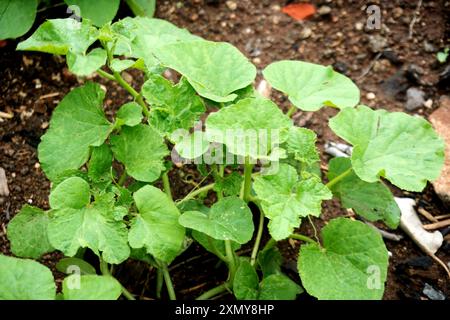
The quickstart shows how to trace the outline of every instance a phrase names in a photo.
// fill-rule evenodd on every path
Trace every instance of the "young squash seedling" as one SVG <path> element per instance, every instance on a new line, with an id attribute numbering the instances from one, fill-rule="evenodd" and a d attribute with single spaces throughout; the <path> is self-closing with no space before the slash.
<path id="1" fill-rule="evenodd" d="M 48 211 L 25 205 L 9 224 L 7 231 L 14 257 L 0 256 L 0 299 L 117 299 L 121 294 L 133 300 L 136 293 L 129 293 L 114 277 L 114 267 L 129 259 L 145 261 L 158 270 L 155 296 L 160 297 L 164 281 L 170 299 L 176 299 L 176 291 L 167 268 L 194 240 L 228 266 L 229 274 L 224 283 L 201 294 L 197 299 L 209 299 L 229 291 L 238 299 L 293 299 L 304 291 L 319 299 L 382 299 L 387 274 L 388 253 L 379 233 L 361 221 L 339 218 L 331 220 L 315 239 L 295 232 L 303 220 L 321 216 L 321 202 L 337 197 L 345 208 L 352 208 L 357 215 L 369 221 L 383 221 L 390 229 L 399 226 L 400 212 L 386 182 L 408 191 L 421 192 L 429 181 L 438 177 L 444 158 L 444 144 L 426 120 L 396 112 L 392 113 L 359 105 L 360 92 L 351 80 L 328 67 L 299 61 L 281 61 L 270 64 L 263 72 L 265 79 L 276 89 L 287 95 L 293 107 L 285 115 L 274 102 L 259 95 L 252 86 L 257 70 L 235 47 L 227 43 L 206 41 L 165 21 L 140 17 L 128 18 L 96 29 L 87 19 L 80 22 L 70 19 L 47 20 L 30 38 L 18 44 L 18 50 L 32 50 L 67 56 L 68 68 L 80 77 L 95 72 L 108 80 L 117 81 L 135 100 L 119 107 L 113 119 L 107 119 L 103 111 L 104 92 L 98 84 L 89 82 L 69 92 L 55 109 L 48 130 L 42 138 L 38 150 L 41 167 L 52 183 Z M 296 110 L 317 111 L 325 106 L 340 110 L 328 123 L 336 135 L 354 146 L 351 158 L 335 158 L 328 163 L 327 184 L 321 174 L 315 132 L 295 126 L 290 117 Z M 195 163 L 199 171 L 210 184 L 201 183 L 182 199 L 173 199 L 168 172 L 177 168 L 181 162 Z M 301 284 L 282 273 L 282 257 L 276 242 L 289 238 L 302 241 L 297 265 Z M 70 276 L 64 279 L 61 293 L 57 294 L 51 271 L 36 261 L 21 258 L 39 259 L 42 255 L 57 250 L 66 256 L 56 267 Z M 145 74 L 145 82 L 140 90 L 125 81 L 120 72 L 133 67 Z M 93 266 L 83 260 L 87 248 L 98 256 L 100 276 Z M 161 75 L 168 67 L 182 75 L 178 83 L 173 83 Z M 216 194 L 217 201 L 208 208 L 202 200 L 209 191 Z M 250 256 L 240 255 L 238 249 L 244 245 L 251 245 Z M 266 220 L 271 239 L 262 246 Z M 249 202 L 259 209 L 259 218 L 254 221 Z M 203 127 L 196 124 L 206 112 L 206 122 Z M 164 187 L 162 191 L 154 185 L 159 180 Z M 167 160 L 170 153 L 177 167 Z"/>

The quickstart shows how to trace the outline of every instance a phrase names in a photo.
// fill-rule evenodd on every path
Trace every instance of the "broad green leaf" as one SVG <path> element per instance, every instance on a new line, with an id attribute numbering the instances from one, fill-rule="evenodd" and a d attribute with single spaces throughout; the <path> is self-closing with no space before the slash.
<path id="1" fill-rule="evenodd" d="M 95 48 L 87 54 L 81 53 L 72 53 L 70 50 L 67 54 L 67 63 L 70 71 L 79 76 L 87 76 L 91 74 L 97 70 L 101 67 L 106 63 L 107 55 L 105 50 L 100 48 Z"/>
<path id="2" fill-rule="evenodd" d="M 358 87 L 347 77 L 334 71 L 332 68 L 310 63 L 299 61 L 291 61 L 286 60 L 276 62 L 271 64 L 262 71 L 265 78 L 275 89 L 279 90 L 288 95 L 290 101 L 298 108 L 307 111 L 315 111 L 324 106 L 330 106 L 342 109 L 356 106 L 360 98 L 360 93 Z"/>
<path id="3" fill-rule="evenodd" d="M 113 59 L 110 65 L 110 68 L 114 71 L 119 73 L 133 66 L 136 62 L 137 61 L 126 59 L 122 59 L 124 60 L 118 59 Z"/>
<path id="4" fill-rule="evenodd" d="M 340 137 L 351 143 L 354 147 L 351 159 L 354 172 L 363 180 L 367 182 L 378 182 L 380 177 L 384 177 L 400 188 L 410 191 L 422 191 L 428 181 L 438 178 L 444 159 L 444 142 L 436 133 L 429 122 L 422 118 L 410 116 L 404 113 L 396 112 L 390 113 L 384 110 L 375 111 L 365 106 L 360 106 L 356 109 L 349 109 L 343 110 L 329 122 L 331 129 Z"/>
<path id="5" fill-rule="evenodd" d="M 320 160 L 318 152 L 315 144 L 317 137 L 315 133 L 311 130 L 294 126 L 290 128 L 288 135 L 286 143 L 287 151 L 293 154 L 295 159 L 299 161 L 303 162 L 309 165 L 314 163 Z"/>
<path id="6" fill-rule="evenodd" d="M 89 178 L 95 181 L 99 181 L 111 175 L 111 168 L 113 159 L 111 150 L 107 144 L 103 144 L 98 147 L 93 147 L 90 159 L 88 163 L 88 174 Z"/>
<path id="7" fill-rule="evenodd" d="M 142 108 L 138 103 L 134 102 L 130 102 L 121 106 L 116 115 L 117 120 L 120 124 L 121 125 L 123 124 L 129 126 L 135 126 L 141 123 L 143 117 L 142 112 Z"/>
<path id="8" fill-rule="evenodd" d="M 134 198 L 139 214 L 134 217 L 131 222 L 131 226 L 128 237 L 131 248 L 140 248 L 145 247 L 148 253 L 160 260 L 169 263 L 181 252 L 185 235 L 185 228 L 178 223 L 180 212 L 172 201 L 168 198 L 166 194 L 159 189 L 148 185 L 134 193 Z"/>
<path id="9" fill-rule="evenodd" d="M 20 211 L 9 223 L 7 227 L 7 235 L 10 242 L 12 253 L 19 257 L 39 259 L 44 254 L 54 250 L 48 241 L 47 232 L 47 228 L 49 221 L 48 213 L 36 207 L 25 205 Z"/>
<path id="10" fill-rule="evenodd" d="M 235 196 L 239 194 L 241 189 L 243 178 L 240 174 L 236 172 L 233 172 L 229 175 L 224 177 L 217 180 L 214 186 L 214 190 L 217 192 L 221 192 L 226 196 Z"/>
<path id="11" fill-rule="evenodd" d="M 79 8 L 79 12 L 75 11 L 75 14 L 80 14 L 83 19 L 88 19 L 92 21 L 94 25 L 99 26 L 103 26 L 104 24 L 113 20 L 119 8 L 120 0 L 98 0 L 94 1 L 90 0 L 64 0 L 65 3 L 70 6 L 74 5 Z"/>
<path id="12" fill-rule="evenodd" d="M 281 274 L 281 268 L 282 258 L 281 254 L 276 246 L 270 248 L 262 250 L 259 252 L 257 261 L 265 278 L 273 274 Z"/>
<path id="13" fill-rule="evenodd" d="M 136 16 L 140 16 L 153 17 L 156 7 L 156 0 L 126 0 L 126 2 L 134 14 Z"/>
<path id="14" fill-rule="evenodd" d="M 112 25 L 112 30 L 119 36 L 115 52 L 116 55 L 124 55 L 128 57 L 140 58 L 144 60 L 146 68 L 150 69 L 160 63 L 155 57 L 154 54 L 162 46 L 173 43 L 184 41 L 200 40 L 200 38 L 191 34 L 187 30 L 179 28 L 169 22 L 164 20 L 144 17 L 138 17 L 132 18 L 128 17 L 117 22 Z"/>
<path id="15" fill-rule="evenodd" d="M 75 274 L 85 275 L 96 274 L 96 270 L 92 265 L 85 261 L 81 259 L 73 257 L 68 257 L 70 258 L 64 258 L 58 261 L 56 265 L 56 269 L 61 272 L 66 274 L 70 274 L 77 273 Z"/>
<path id="16" fill-rule="evenodd" d="M 116 279 L 111 276 L 87 275 L 70 275 L 63 280 L 62 291 L 64 296 L 64 300 L 116 300 L 120 297 L 122 290 L 121 284 Z"/>
<path id="17" fill-rule="evenodd" d="M 323 300 L 349 300 L 358 299 L 365 300 L 382 298 L 387 274 L 388 258 L 388 253 L 380 234 L 369 226 L 361 222 L 343 218 L 337 218 L 329 222 L 322 230 L 323 248 L 316 244 L 310 244 L 302 245 L 299 252 L 298 269 L 304 287 L 309 294 Z"/>
<path id="18" fill-rule="evenodd" d="M 72 169 L 77 169 L 85 163 L 89 157 L 89 148 L 92 146 L 100 146 L 107 138 L 113 126 L 105 118 L 102 108 L 102 103 L 105 95 L 99 85 L 89 82 L 83 86 L 75 89 L 66 95 L 54 111 L 50 123 L 50 128 L 42 138 L 38 148 L 39 159 L 42 167 L 47 176 L 52 180 L 56 178 L 65 171 Z"/>
<path id="19" fill-rule="evenodd" d="M 252 237 L 254 229 L 251 212 L 246 203 L 238 197 L 226 197 L 214 204 L 211 208 L 208 214 L 198 211 L 188 211 L 183 213 L 179 220 L 180 224 L 188 228 L 202 232 L 217 240 L 231 240 L 241 244 L 247 243 Z"/>
<path id="20" fill-rule="evenodd" d="M 65 208 L 80 209 L 86 207 L 90 202 L 90 189 L 89 185 L 86 181 L 81 178 L 77 177 L 72 177 L 65 180 L 58 185 L 51 193 L 49 197 L 49 202 L 52 209 L 60 209 Z"/>
<path id="21" fill-rule="evenodd" d="M 280 164 L 278 172 L 273 175 L 260 175 L 255 178 L 253 186 L 257 194 L 258 198 L 262 200 L 261 204 L 266 217 L 270 219 L 269 226 L 270 233 L 274 239 L 278 241 L 287 238 L 292 232 L 294 228 L 299 227 L 300 223 L 300 218 L 308 215 L 319 216 L 321 212 L 321 204 L 322 200 L 332 199 L 332 195 L 328 188 L 322 184 L 318 177 L 304 172 L 300 180 L 296 171 L 292 166 L 285 164 Z"/>
<path id="22" fill-rule="evenodd" d="M 233 281 L 233 292 L 235 296 L 238 300 L 254 300 L 258 299 L 259 291 L 259 278 L 257 273 L 253 266 L 247 261 L 241 259 Z"/>
<path id="23" fill-rule="evenodd" d="M 56 289 L 52 273 L 48 268 L 41 264 L 32 260 L 15 258 L 6 256 L 0 254 L 0 300 L 51 300 L 55 299 Z"/>
<path id="24" fill-rule="evenodd" d="M 165 170 L 163 159 L 168 154 L 168 150 L 161 136 L 153 129 L 149 125 L 140 124 L 133 127 L 124 126 L 119 135 L 115 135 L 110 138 L 112 148 L 115 158 L 124 164 L 129 175 L 139 181 L 152 182 L 158 179 L 162 171 Z"/>
<path id="25" fill-rule="evenodd" d="M 32 26 L 35 19 L 38 4 L 38 0 L 2 0 L 0 3 L 0 40 L 19 37 L 26 33 Z"/>
<path id="26" fill-rule="evenodd" d="M 240 51 L 229 43 L 221 42 L 214 42 L 202 40 L 174 43 L 160 47 L 154 54 L 164 65 L 181 73 L 201 96 L 217 102 L 225 102 L 232 101 L 238 96 L 232 92 L 245 87 L 254 81 L 256 74 L 256 69 Z"/>
<path id="27" fill-rule="evenodd" d="M 209 147 L 209 143 L 203 131 L 194 131 L 194 133 L 183 136 L 175 145 L 175 149 L 180 156 L 186 159 L 194 159 L 199 157 L 208 151 Z"/>
<path id="28" fill-rule="evenodd" d="M 225 242 L 221 240 L 218 240 L 214 239 L 207 235 L 201 232 L 194 230 L 192 230 L 192 237 L 209 252 L 216 254 L 216 251 L 223 255 L 224 256 L 226 255 Z M 233 251 L 240 249 L 241 245 L 233 241 L 232 240 L 231 245 Z"/>
<path id="29" fill-rule="evenodd" d="M 85 20 L 81 23 L 76 20 L 69 18 L 65 19 L 50 19 L 45 22 L 35 31 L 31 37 L 26 40 L 19 43 L 16 50 L 38 51 L 60 55 L 65 55 L 70 51 L 75 54 L 84 54 L 92 43 L 93 44 L 96 40 L 99 32 L 87 22 Z"/>
<path id="30" fill-rule="evenodd" d="M 389 188 L 380 181 L 378 182 L 369 183 L 362 180 L 353 172 L 344 178 L 331 187 L 332 192 L 341 200 L 342 204 L 345 208 L 352 208 L 359 215 L 370 221 L 375 221 L 382 220 L 391 228 L 396 228 L 400 221 L 400 210 Z M 328 179 L 331 180 L 343 173 L 352 166 L 350 158 L 334 158 L 329 163 Z"/>
<path id="31" fill-rule="evenodd" d="M 122 220 L 117 221 L 117 214 L 114 207 L 114 199 L 113 195 L 106 194 L 99 198 L 94 202 L 89 204 L 89 192 L 83 184 L 74 179 L 82 180 L 80 178 L 74 177 L 66 180 L 59 185 L 50 195 L 50 203 L 52 207 L 52 214 L 48 228 L 48 234 L 49 240 L 52 246 L 61 251 L 67 256 L 74 256 L 80 248 L 88 247 L 98 255 L 101 255 L 104 260 L 109 263 L 118 264 L 124 261 L 129 255 L 130 251 L 127 241 L 127 230 L 126 226 Z"/>
<path id="32" fill-rule="evenodd" d="M 184 77 L 175 86 L 168 80 L 159 75 L 151 75 L 142 88 L 142 93 L 148 103 L 152 106 L 152 110 L 150 120 L 150 124 L 159 130 L 163 134 L 168 136 L 177 129 L 188 129 L 192 128 L 206 110 L 204 105 L 202 99 L 198 97 L 192 87 Z"/>
<path id="33" fill-rule="evenodd" d="M 266 157 L 275 146 L 285 141 L 287 137 L 287 131 L 292 125 L 292 121 L 286 116 L 282 112 L 271 100 L 260 98 L 248 98 L 239 101 L 233 105 L 222 109 L 209 115 L 206 121 L 206 133 L 209 141 L 225 144 L 231 153 L 243 156 L 250 156 L 256 158 Z"/>
<path id="34" fill-rule="evenodd" d="M 263 279 L 260 284 L 260 291 L 259 300 L 295 300 L 297 295 L 303 292 L 303 289 L 297 284 L 285 275 L 279 274 L 273 274 Z"/>

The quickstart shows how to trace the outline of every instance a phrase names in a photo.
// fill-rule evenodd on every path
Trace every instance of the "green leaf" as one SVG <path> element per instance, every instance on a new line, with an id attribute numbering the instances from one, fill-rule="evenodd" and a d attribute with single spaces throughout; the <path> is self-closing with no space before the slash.
<path id="1" fill-rule="evenodd" d="M 19 257 L 39 259 L 44 254 L 54 250 L 48 241 L 47 232 L 47 228 L 49 221 L 48 213 L 36 207 L 25 205 L 20 211 L 9 223 L 7 229 L 7 235 L 10 242 L 12 253 Z"/>
<path id="2" fill-rule="evenodd" d="M 15 258 L 6 256 L 0 254 L 0 300 L 51 300 L 55 299 L 56 289 L 52 273 L 48 268 L 39 263 L 32 260 Z"/>
<path id="3" fill-rule="evenodd" d="M 316 146 L 316 141 L 317 137 L 314 131 L 304 128 L 294 126 L 290 128 L 286 144 L 288 152 L 293 154 L 295 159 L 304 163 L 310 165 L 320 160 L 318 152 Z"/>
<path id="4" fill-rule="evenodd" d="M 304 172 L 300 180 L 295 169 L 291 166 L 286 164 L 280 164 L 278 172 L 273 175 L 260 175 L 255 178 L 253 186 L 262 205 L 266 217 L 270 219 L 269 226 L 270 233 L 274 239 L 278 241 L 287 238 L 292 232 L 294 228 L 299 227 L 300 223 L 300 218 L 309 215 L 319 216 L 321 212 L 321 204 L 322 200 L 332 199 L 332 195 L 326 186 L 322 184 L 318 177 Z"/>
<path id="5" fill-rule="evenodd" d="M 206 121 L 206 133 L 209 141 L 225 144 L 231 153 L 243 156 L 250 156 L 256 158 L 266 157 L 273 148 L 284 141 L 287 137 L 287 131 L 292 125 L 292 121 L 286 116 L 282 112 L 275 103 L 270 100 L 261 98 L 248 98 L 239 101 L 233 105 L 222 109 L 209 115 Z"/>
<path id="6" fill-rule="evenodd" d="M 198 97 L 192 87 L 184 77 L 175 86 L 168 80 L 159 75 L 151 75 L 142 88 L 142 93 L 152 108 L 150 120 L 150 124 L 159 130 L 163 134 L 169 137 L 171 133 L 178 129 L 188 129 L 192 128 L 206 110 L 204 105 L 202 99 Z"/>
<path id="7" fill-rule="evenodd" d="M 62 291 L 64 296 L 64 300 L 116 300 L 120 297 L 122 290 L 121 284 L 114 278 L 110 276 L 88 275 L 78 276 L 80 275 L 70 275 L 63 280 Z"/>
<path id="8" fill-rule="evenodd" d="M 87 262 L 83 260 L 78 258 L 71 257 L 69 258 L 64 258 L 58 261 L 56 265 L 56 269 L 61 272 L 67 274 L 79 273 L 81 275 L 85 275 L 96 274 L 96 270 L 95 269 L 92 265 Z"/>
<path id="9" fill-rule="evenodd" d="M 126 0 L 126 2 L 134 14 L 134 15 L 139 16 L 153 17 L 156 7 L 156 0 Z"/>
<path id="10" fill-rule="evenodd" d="M 265 278 L 273 274 L 281 274 L 281 269 L 282 257 L 277 247 L 276 246 L 263 250 L 259 252 L 257 261 Z"/>
<path id="11" fill-rule="evenodd" d="M 181 136 L 183 137 L 178 141 L 177 141 L 175 145 L 175 149 L 180 156 L 186 159 L 194 159 L 199 157 L 208 151 L 209 147 L 209 143 L 203 131 L 195 131 L 191 134 Z"/>
<path id="12" fill-rule="evenodd" d="M 231 174 L 225 177 L 218 179 L 215 184 L 214 187 L 214 191 L 218 192 L 222 192 L 225 196 L 235 196 L 239 194 L 240 193 L 241 185 L 242 187 L 243 178 L 240 174 L 236 172 L 232 172 Z"/>
<path id="13" fill-rule="evenodd" d="M 334 71 L 332 68 L 310 63 L 299 61 L 291 61 L 286 60 L 276 62 L 271 64 L 262 71 L 265 78 L 275 89 L 279 90 L 288 95 L 290 101 L 298 108 L 305 111 L 314 111 L 318 110 L 323 106 L 330 106 L 342 109 L 356 106 L 360 98 L 360 93 L 358 87 L 347 77 Z"/>
<path id="14" fill-rule="evenodd" d="M 187 78 L 189 82 L 200 95 L 211 100 L 218 102 L 225 102 L 232 101 L 238 96 L 232 92 L 245 87 L 254 81 L 256 74 L 256 69 L 238 49 L 228 43 L 201 40 L 175 43 L 167 45 L 161 47 L 154 53 L 159 60 L 166 66 L 177 71 Z"/>
<path id="15" fill-rule="evenodd" d="M 385 279 L 387 275 L 388 253 L 380 234 L 372 228 L 361 222 L 343 218 L 337 218 L 329 222 L 322 230 L 323 248 L 316 244 L 301 245 L 298 263 L 298 268 L 303 285 L 309 294 L 323 300 L 382 299 Z"/>
<path id="16" fill-rule="evenodd" d="M 436 55 L 437 61 L 441 63 L 445 63 L 447 61 L 449 54 L 449 48 L 445 48 L 444 50 L 437 53 Z"/>
<path id="17" fill-rule="evenodd" d="M 436 133 L 429 122 L 422 118 L 410 116 L 404 113 L 396 112 L 390 113 L 384 110 L 375 111 L 365 106 L 360 106 L 356 109 L 350 109 L 342 110 L 338 115 L 331 119 L 329 124 L 331 128 L 338 136 L 351 143 L 354 147 L 351 159 L 353 169 L 359 178 L 367 182 L 378 182 L 380 177 L 384 177 L 403 190 L 421 192 L 426 185 L 427 181 L 437 179 L 444 161 L 444 142 Z"/>
<path id="18" fill-rule="evenodd" d="M 73 5 L 78 6 L 80 11 L 81 17 L 84 19 L 88 19 L 92 21 L 94 25 L 99 26 L 103 26 L 104 24 L 113 20 L 119 8 L 120 0 L 97 0 L 94 2 L 90 0 L 64 0 L 65 3 L 70 6 Z M 78 14 L 78 12 L 75 11 L 75 14 Z"/>
<path id="19" fill-rule="evenodd" d="M 50 123 L 50 128 L 42 138 L 38 148 L 39 159 L 42 167 L 47 176 L 52 180 L 56 178 L 65 171 L 72 169 L 77 169 L 85 163 L 89 157 L 89 148 L 92 146 L 100 146 L 107 138 L 113 126 L 105 118 L 102 108 L 102 103 L 105 95 L 98 84 L 88 82 L 83 86 L 75 89 L 66 95 L 54 111 Z"/>
<path id="20" fill-rule="evenodd" d="M 110 68 L 114 71 L 119 73 L 133 66 L 136 62 L 137 61 L 126 59 L 121 60 L 119 59 L 113 59 L 110 65 Z"/>
<path id="21" fill-rule="evenodd" d="M 273 274 L 263 279 L 260 284 L 260 291 L 259 300 L 295 300 L 297 295 L 303 292 L 302 288 L 289 278 L 287 276 L 279 274 Z"/>
<path id="22" fill-rule="evenodd" d="M 142 108 L 138 103 L 134 102 L 130 102 L 121 106 L 117 113 L 116 114 L 117 121 L 122 125 L 123 124 L 129 126 L 136 126 L 136 125 L 140 124 L 143 118 L 142 112 Z"/>
<path id="23" fill-rule="evenodd" d="M 58 209 L 67 208 L 80 209 L 86 206 L 90 203 L 90 189 L 89 185 L 86 181 L 81 178 L 77 177 L 72 177 L 65 180 L 58 185 L 51 193 L 49 197 L 49 202 L 52 209 Z"/>
<path id="24" fill-rule="evenodd" d="M 247 261 L 241 260 L 233 281 L 233 292 L 235 296 L 238 300 L 254 300 L 258 299 L 259 291 L 259 278 L 253 266 Z"/>
<path id="25" fill-rule="evenodd" d="M 65 180 L 50 194 L 50 204 L 53 210 L 50 222 L 48 226 L 48 235 L 50 243 L 57 249 L 61 251 L 67 256 L 74 256 L 80 248 L 88 247 L 98 255 L 101 255 L 104 260 L 109 263 L 118 264 L 128 258 L 130 251 L 127 241 L 127 230 L 126 226 L 122 220 L 118 221 L 116 217 L 117 214 L 114 207 L 114 199 L 113 194 L 107 194 L 99 198 L 94 202 L 89 204 L 89 188 L 86 188 L 87 183 L 76 177 Z"/>
<path id="26" fill-rule="evenodd" d="M 103 144 L 98 147 L 93 147 L 90 159 L 88 165 L 88 177 L 95 181 L 99 181 L 108 177 L 110 177 L 111 173 L 112 159 L 113 161 L 112 152 L 107 144 Z"/>
<path id="27" fill-rule="evenodd" d="M 152 182 L 158 179 L 162 171 L 165 170 L 163 159 L 168 153 L 167 147 L 164 143 L 163 138 L 153 129 L 147 125 L 140 124 L 133 127 L 123 127 L 119 135 L 115 135 L 110 138 L 112 148 L 115 158 L 124 164 L 129 175 L 137 180 L 148 182 Z"/>
<path id="28" fill-rule="evenodd" d="M 131 226 L 128 237 L 131 248 L 138 248 L 145 247 L 148 253 L 152 255 L 157 259 L 170 263 L 181 252 L 185 235 L 185 228 L 178 223 L 178 219 L 180 215 L 179 211 L 172 201 L 168 198 L 166 194 L 159 189 L 149 185 L 140 189 L 134 193 L 134 198 L 139 214 L 132 219 Z"/>
<path id="29" fill-rule="evenodd" d="M 130 18 L 128 17 L 117 22 L 112 25 L 112 29 L 118 36 L 118 40 L 114 54 L 143 59 L 146 67 L 150 70 L 160 63 L 153 54 L 162 46 L 173 43 L 184 41 L 200 40 L 200 38 L 191 34 L 187 30 L 179 28 L 169 22 L 164 20 L 144 17 L 140 17 Z"/>
<path id="30" fill-rule="evenodd" d="M 106 50 L 99 48 L 95 48 L 87 54 L 81 53 L 72 53 L 70 50 L 67 54 L 67 63 L 70 71 L 79 76 L 87 76 L 93 73 L 101 67 L 106 64 L 107 55 Z"/>
<path id="31" fill-rule="evenodd" d="M 375 221 L 382 220 L 391 228 L 396 228 L 400 221 L 400 210 L 389 188 L 381 182 L 368 183 L 362 180 L 353 172 L 344 178 L 331 187 L 334 194 L 341 200 L 342 204 L 345 208 L 352 208 L 359 215 L 370 221 Z M 334 158 L 329 163 L 328 178 L 330 181 L 347 170 L 351 167 L 351 160 L 348 158 Z"/>
<path id="32" fill-rule="evenodd" d="M 34 22 L 37 10 L 38 2 L 37 0 L 2 0 L 0 3 L 0 39 L 16 38 L 26 33 L 32 26 Z"/>
<path id="33" fill-rule="evenodd" d="M 194 230 L 192 230 L 192 237 L 209 252 L 216 254 L 216 252 L 218 252 L 224 256 L 226 255 L 225 242 L 221 240 L 218 240 L 214 239 L 207 235 L 201 232 Z M 231 241 L 231 246 L 233 251 L 240 249 L 241 245 L 233 241 Z"/>
<path id="34" fill-rule="evenodd" d="M 254 229 L 251 212 L 246 203 L 238 197 L 226 197 L 214 204 L 211 208 L 208 214 L 197 211 L 188 211 L 183 213 L 179 220 L 180 224 L 188 228 L 202 232 L 217 240 L 231 240 L 241 244 L 247 243 L 252 237 Z"/>
<path id="35" fill-rule="evenodd" d="M 50 19 L 45 22 L 35 31 L 31 37 L 19 43 L 16 50 L 37 51 L 60 55 L 65 55 L 70 51 L 75 54 L 84 54 L 91 44 L 93 44 L 97 39 L 98 31 L 87 22 L 85 20 L 81 23 L 71 18 L 65 19 Z"/>

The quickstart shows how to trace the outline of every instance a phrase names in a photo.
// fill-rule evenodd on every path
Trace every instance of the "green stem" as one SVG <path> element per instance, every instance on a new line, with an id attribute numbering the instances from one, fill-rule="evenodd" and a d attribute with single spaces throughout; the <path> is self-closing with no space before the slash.
<path id="1" fill-rule="evenodd" d="M 290 119 L 297 110 L 297 108 L 293 105 L 291 105 L 286 114 Z"/>
<path id="2" fill-rule="evenodd" d="M 254 165 L 249 163 L 249 157 L 245 157 L 244 172 L 244 185 L 243 189 L 241 193 L 241 199 L 242 199 L 247 202 L 249 201 L 251 192 L 252 174 L 253 167 Z"/>
<path id="3" fill-rule="evenodd" d="M 317 241 L 313 240 L 313 239 L 303 235 L 299 234 L 291 234 L 289 237 L 289 238 L 303 241 L 311 243 L 313 243 L 317 244 Z"/>
<path id="4" fill-rule="evenodd" d="M 228 263 L 230 275 L 229 273 L 229 279 L 230 283 L 233 283 L 234 276 L 236 271 L 236 266 L 235 255 L 232 249 L 231 242 L 230 240 L 225 240 L 225 244 L 226 256 Z"/>
<path id="5" fill-rule="evenodd" d="M 326 187 L 330 188 L 341 180 L 347 176 L 352 172 L 352 168 L 350 168 L 348 169 L 330 181 L 326 184 Z"/>
<path id="6" fill-rule="evenodd" d="M 100 69 L 99 68 L 96 72 L 101 76 L 109 80 L 114 81 L 116 80 L 114 76 L 111 74 Z"/>
<path id="7" fill-rule="evenodd" d="M 163 275 L 168 292 L 170 300 L 176 300 L 176 296 L 172 281 L 168 270 L 167 265 L 162 265 L 161 267 Z"/>
<path id="8" fill-rule="evenodd" d="M 164 281 L 164 276 L 161 269 L 158 268 L 157 271 L 157 275 L 156 292 L 156 296 L 159 300 L 161 298 L 161 294 L 162 288 Z"/>
<path id="9" fill-rule="evenodd" d="M 164 190 L 167 195 L 169 198 L 169 199 L 173 201 L 172 193 L 171 192 L 171 188 L 168 175 L 168 173 L 167 171 L 162 174 L 162 178 Z"/>
<path id="10" fill-rule="evenodd" d="M 229 286 L 228 283 L 224 283 L 207 291 L 203 293 L 203 294 L 196 298 L 196 300 L 206 300 L 211 298 L 219 294 L 228 290 L 229 290 Z"/>
<path id="11" fill-rule="evenodd" d="M 264 224 L 264 214 L 260 207 L 260 219 L 257 234 L 256 238 L 252 251 L 251 256 L 251 260 L 250 262 L 252 266 L 255 264 L 262 236 Z"/>
<path id="12" fill-rule="evenodd" d="M 105 275 L 113 277 L 109 270 L 108 265 L 108 263 L 104 261 L 101 257 L 99 257 L 100 265 L 100 270 L 103 275 Z M 135 300 L 134 296 L 122 285 L 121 286 L 123 296 L 129 300 Z"/>
<path id="13" fill-rule="evenodd" d="M 277 242 L 272 237 L 265 245 L 263 249 L 264 250 L 262 251 L 267 250 L 271 248 L 276 245 Z"/>
<path id="14" fill-rule="evenodd" d="M 190 200 L 194 198 L 198 195 L 202 193 L 210 190 L 214 188 L 215 183 L 214 183 L 207 185 L 191 192 L 182 199 L 178 201 L 177 200 L 177 205 L 178 205 L 186 201 Z"/>
<path id="15" fill-rule="evenodd" d="M 119 179 L 117 184 L 120 186 L 124 186 L 123 185 L 125 182 L 127 177 L 127 173 L 125 169 L 124 170 L 122 174 Z"/>

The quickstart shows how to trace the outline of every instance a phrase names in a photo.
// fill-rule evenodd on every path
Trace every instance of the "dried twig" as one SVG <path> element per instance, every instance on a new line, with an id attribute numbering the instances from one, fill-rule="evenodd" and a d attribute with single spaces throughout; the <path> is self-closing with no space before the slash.
<path id="1" fill-rule="evenodd" d="M 379 52 L 374 58 L 371 62 L 369 66 L 361 73 L 361 75 L 356 78 L 356 81 L 358 81 L 364 78 L 371 70 L 375 64 L 376 61 L 381 57 L 382 53 L 383 52 Z"/>
<path id="2" fill-rule="evenodd" d="M 10 119 L 13 118 L 13 114 L 0 111 L 0 118 Z"/>
<path id="3" fill-rule="evenodd" d="M 434 216 L 435 219 L 440 220 L 446 219 L 450 218 L 450 214 L 446 214 L 442 215 Z"/>
<path id="4" fill-rule="evenodd" d="M 389 232 L 384 230 L 377 227 L 371 223 L 367 221 L 364 221 L 365 223 L 379 232 L 383 238 L 394 241 L 399 241 L 403 239 L 403 236 L 392 233 Z"/>
<path id="5" fill-rule="evenodd" d="M 438 222 L 438 219 L 437 219 L 427 211 L 424 209 L 419 207 L 417 211 L 423 216 L 427 219 L 432 222 Z"/>
<path id="6" fill-rule="evenodd" d="M 441 228 L 448 226 L 450 226 L 450 219 L 446 219 L 448 220 L 443 220 L 435 223 L 429 224 L 424 225 L 423 228 L 426 230 L 433 230 Z"/>
<path id="7" fill-rule="evenodd" d="M 409 32 L 408 39 L 412 39 L 413 35 L 414 24 L 416 23 L 417 18 L 420 13 L 420 9 L 422 5 L 422 0 L 419 0 L 416 7 L 416 10 L 415 10 L 409 26 Z"/>
<path id="8" fill-rule="evenodd" d="M 41 100 L 54 97 L 58 96 L 61 94 L 58 92 L 52 92 L 54 93 L 49 93 L 41 96 L 40 95 L 39 100 Z"/>

